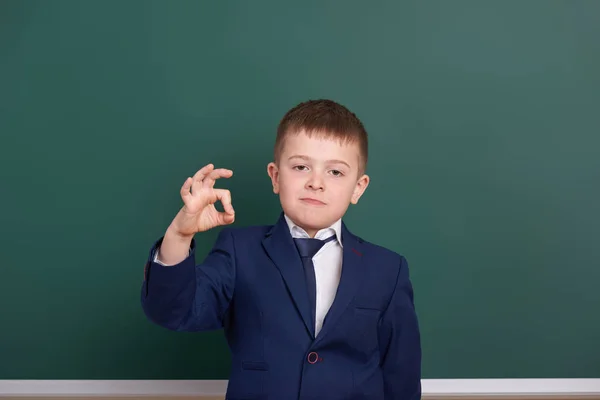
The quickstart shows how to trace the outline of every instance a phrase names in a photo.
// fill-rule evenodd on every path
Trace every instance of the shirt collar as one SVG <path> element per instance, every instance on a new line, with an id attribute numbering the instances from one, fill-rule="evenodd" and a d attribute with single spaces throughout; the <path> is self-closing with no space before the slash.
<path id="1" fill-rule="evenodd" d="M 342 247 L 341 226 L 341 219 L 339 219 L 328 227 L 320 230 L 316 233 L 315 238 L 323 240 L 329 237 L 333 234 L 335 234 L 337 241 Z M 284 214 L 284 216 L 290 230 L 290 232 L 293 238 L 308 238 L 310 237 L 305 230 L 294 223 L 288 216 Z"/>

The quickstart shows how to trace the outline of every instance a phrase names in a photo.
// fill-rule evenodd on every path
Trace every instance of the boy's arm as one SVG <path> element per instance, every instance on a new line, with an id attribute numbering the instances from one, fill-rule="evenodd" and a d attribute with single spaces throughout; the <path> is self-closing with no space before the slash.
<path id="1" fill-rule="evenodd" d="M 421 348 L 419 327 L 413 299 L 413 289 L 409 278 L 408 267 L 405 257 L 401 257 L 400 267 L 395 289 L 389 304 L 383 315 L 379 336 L 381 355 L 381 367 L 383 372 L 385 391 L 385 400 L 417 400 L 421 398 Z"/>
<path id="2" fill-rule="evenodd" d="M 211 330 L 221 328 L 233 294 L 235 278 L 235 253 L 232 235 L 228 229 L 222 229 L 213 247 L 208 255 L 200 265 L 195 265 L 195 241 L 192 241 L 187 251 L 189 255 L 180 262 L 174 265 L 166 266 L 156 262 L 156 257 L 164 238 L 159 239 L 151 250 L 147 261 L 141 293 L 142 308 L 149 319 L 159 325 L 172 330 L 189 331 Z"/>

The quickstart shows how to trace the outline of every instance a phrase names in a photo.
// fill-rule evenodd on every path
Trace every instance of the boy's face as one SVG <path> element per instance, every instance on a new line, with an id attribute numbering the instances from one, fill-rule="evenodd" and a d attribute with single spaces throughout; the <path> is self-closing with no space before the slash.
<path id="1" fill-rule="evenodd" d="M 369 183 L 369 177 L 363 174 L 359 176 L 360 155 L 358 143 L 343 144 L 337 139 L 310 137 L 301 132 L 286 137 L 278 165 L 272 162 L 268 166 L 268 172 L 272 182 L 274 193 L 279 194 L 283 210 L 290 219 L 305 230 L 312 238 L 319 229 L 326 228 L 344 215 L 350 203 L 356 204 Z"/>

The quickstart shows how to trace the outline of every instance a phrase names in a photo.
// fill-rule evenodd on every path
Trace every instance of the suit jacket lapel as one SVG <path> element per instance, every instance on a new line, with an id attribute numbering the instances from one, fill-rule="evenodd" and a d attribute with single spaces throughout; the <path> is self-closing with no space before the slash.
<path id="1" fill-rule="evenodd" d="M 342 224 L 343 259 L 342 264 L 342 270 L 340 280 L 335 298 L 331 307 L 325 318 L 322 329 L 317 337 L 317 342 L 322 339 L 333 326 L 346 309 L 353 298 L 363 278 L 362 277 L 365 271 L 362 261 L 362 250 L 361 241 L 349 232 L 345 225 L 346 224 Z"/>
<path id="2" fill-rule="evenodd" d="M 311 321 L 311 317 L 310 306 L 303 267 L 302 263 L 290 233 L 289 228 L 282 213 L 278 221 L 271 229 L 263 240 L 263 247 L 280 272 L 296 307 L 302 318 L 306 327 L 314 339 L 314 327 Z"/>

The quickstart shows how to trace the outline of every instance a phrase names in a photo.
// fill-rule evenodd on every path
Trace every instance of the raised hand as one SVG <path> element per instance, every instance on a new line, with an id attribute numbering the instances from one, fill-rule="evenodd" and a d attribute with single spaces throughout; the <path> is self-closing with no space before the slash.
<path id="1" fill-rule="evenodd" d="M 180 192 L 184 205 L 173 221 L 171 227 L 179 236 L 186 237 L 192 236 L 197 232 L 202 232 L 221 225 L 227 225 L 233 223 L 235 216 L 233 207 L 231 201 L 231 195 L 228 189 L 214 189 L 215 181 L 220 178 L 228 178 L 232 176 L 233 172 L 227 169 L 215 169 L 213 164 L 208 164 L 198 171 L 184 182 Z M 219 212 L 214 205 L 219 200 L 223 206 L 224 212 Z"/>

